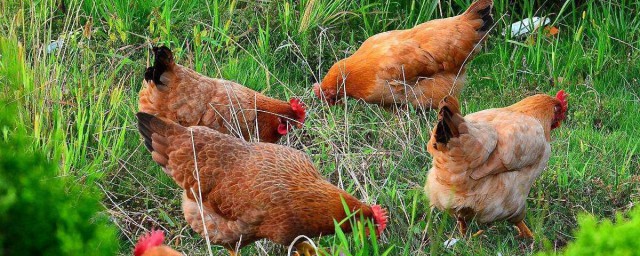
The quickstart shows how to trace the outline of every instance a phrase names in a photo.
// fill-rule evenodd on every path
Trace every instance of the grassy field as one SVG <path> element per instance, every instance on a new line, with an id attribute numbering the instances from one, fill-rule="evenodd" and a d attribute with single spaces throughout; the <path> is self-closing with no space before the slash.
<path id="1" fill-rule="evenodd" d="M 534 242 L 515 239 L 516 231 L 504 222 L 489 226 L 470 225 L 472 230 L 485 229 L 484 235 L 458 242 L 453 248 L 443 248 L 443 241 L 458 236 L 453 219 L 429 207 L 423 189 L 431 159 L 425 149 L 435 118 L 435 112 L 392 114 L 378 107 L 349 99 L 344 106 L 326 107 L 312 95 L 311 85 L 320 79 L 333 62 L 352 53 L 364 39 L 379 32 L 410 27 L 430 19 L 458 15 L 470 4 L 470 0 L 373 1 L 321 0 L 250 1 L 202 0 L 119 0 L 107 1 L 45 0 L 39 1 L 1 0 L 0 5 L 0 66 L 13 71 L 0 78 L 0 92 L 21 104 L 17 118 L 27 126 L 36 142 L 32 150 L 41 151 L 60 165 L 60 176 L 70 176 L 81 186 L 98 186 L 104 195 L 104 206 L 121 232 L 121 254 L 128 254 L 139 234 L 154 227 L 167 231 L 171 246 L 191 256 L 208 254 L 204 240 L 186 225 L 180 209 L 180 190 L 151 159 L 136 130 L 137 94 L 142 85 L 143 72 L 152 60 L 149 46 L 163 44 L 173 48 L 178 62 L 210 76 L 233 80 L 277 98 L 301 97 L 310 108 L 305 129 L 296 130 L 279 143 L 308 152 L 327 179 L 367 202 L 375 202 L 389 208 L 391 222 L 377 246 L 354 235 L 327 236 L 314 241 L 325 249 L 350 255 L 373 255 L 374 249 L 394 255 L 451 254 L 455 255 L 500 254 L 505 255 L 528 254 L 543 250 L 560 250 L 571 240 L 577 214 L 584 212 L 608 218 L 631 209 L 640 199 L 640 42 L 640 0 L 600 1 L 517 1 L 495 0 L 494 17 L 497 23 L 481 52 L 468 66 L 468 84 L 461 96 L 463 113 L 508 105 L 535 93 L 554 93 L 562 88 L 570 94 L 568 119 L 562 127 L 553 132 L 552 155 L 547 169 L 534 185 L 529 196 L 527 223 L 537 236 Z M 501 32 L 513 22 L 530 16 L 549 16 L 560 34 L 548 37 L 543 31 L 524 38 L 513 38 Z M 242 250 L 243 255 L 285 255 L 287 249 L 264 240 Z M 213 246 L 213 255 L 226 255 L 226 250 Z M 18 85 L 19 91 L 7 90 L 6 83 Z"/>

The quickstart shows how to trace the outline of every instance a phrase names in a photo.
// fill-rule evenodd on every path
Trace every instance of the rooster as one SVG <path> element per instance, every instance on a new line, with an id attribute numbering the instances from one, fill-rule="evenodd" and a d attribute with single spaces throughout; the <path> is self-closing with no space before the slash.
<path id="1" fill-rule="evenodd" d="M 134 251 L 134 256 L 182 256 L 181 253 L 163 244 L 164 237 L 164 233 L 161 231 L 153 231 L 149 233 L 144 235 L 143 235 L 135 246 Z"/>
<path id="2" fill-rule="evenodd" d="M 366 40 L 354 54 L 334 64 L 320 83 L 314 84 L 313 89 L 316 96 L 326 101 L 330 106 L 346 96 L 387 107 L 412 105 L 420 109 L 430 109 L 448 95 L 458 96 L 464 85 L 465 77 L 465 66 L 479 50 L 479 46 L 494 22 L 491 13 L 493 0 L 479 0 L 471 5 L 463 14 L 451 18 L 432 20 L 410 29 L 390 31 L 375 35 Z"/>
<path id="3" fill-rule="evenodd" d="M 183 190 L 183 209 L 186 220 L 194 230 L 215 244 L 224 246 L 232 255 L 236 255 L 236 250 L 257 240 L 265 238 L 280 244 L 288 246 L 298 235 L 305 235 L 309 237 L 331 234 L 335 231 L 334 220 L 340 221 L 347 218 L 343 202 L 351 212 L 356 212 L 376 225 L 376 234 L 380 235 L 386 227 L 387 219 L 386 211 L 377 205 L 369 206 L 323 179 L 307 155 L 297 150 L 276 144 L 262 143 L 253 143 L 200 126 L 185 128 L 171 121 L 145 113 L 137 113 L 138 126 L 146 146 L 152 153 L 152 158 Z M 312 255 L 314 251 L 310 244 L 303 242 L 296 245 L 297 251 L 305 255 Z M 351 226 L 346 222 L 340 226 L 345 231 L 351 231 Z"/>
<path id="4" fill-rule="evenodd" d="M 474 219 L 481 223 L 506 220 L 516 225 L 520 237 L 533 239 L 533 235 L 524 222 L 527 196 L 533 183 L 546 166 L 551 154 L 550 135 L 551 130 L 558 128 L 565 119 L 568 106 L 566 93 L 562 90 L 557 93 L 556 97 L 540 94 L 528 97 L 515 104 L 504 108 L 490 109 L 467 115 L 463 117 L 460 112 L 457 99 L 446 97 L 440 105 L 438 122 L 433 131 L 427 148 L 433 159 L 433 165 L 429 172 L 425 190 L 432 206 L 448 212 L 457 218 L 459 231 L 465 235 L 468 220 Z"/>
<path id="5" fill-rule="evenodd" d="M 139 110 L 172 120 L 184 126 L 206 126 L 223 133 L 235 135 L 247 139 L 256 138 L 260 141 L 272 143 L 276 142 L 294 127 L 302 127 L 306 116 L 305 106 L 298 98 L 292 98 L 289 102 L 273 99 L 234 82 L 206 77 L 188 68 L 175 63 L 172 53 L 166 46 L 152 48 L 155 58 L 154 65 L 146 70 L 143 83 L 145 88 L 139 92 Z"/>

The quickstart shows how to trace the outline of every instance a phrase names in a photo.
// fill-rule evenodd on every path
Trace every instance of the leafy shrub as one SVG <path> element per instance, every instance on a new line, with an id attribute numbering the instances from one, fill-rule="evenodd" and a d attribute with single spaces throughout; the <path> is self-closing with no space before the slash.
<path id="1" fill-rule="evenodd" d="M 12 136 L 0 142 L 0 209 L 0 246 L 3 250 L 0 254 L 17 255 L 78 255 L 82 254 L 99 255 L 114 255 L 116 248 L 116 231 L 108 225 L 104 217 L 96 216 L 96 212 L 103 210 L 99 203 L 99 198 L 75 187 L 65 191 L 65 179 L 53 177 L 56 171 L 55 165 L 48 162 L 39 154 L 27 153 L 25 145 L 28 140 L 16 136 Z"/>
<path id="2" fill-rule="evenodd" d="M 7 63 L 13 61 L 24 61 L 20 59 L 10 59 L 6 57 L 0 63 L 0 79 L 7 78 L 9 86 L 1 88 L 0 103 L 0 246 L 0 255 L 114 255 L 117 250 L 116 229 L 108 224 L 108 218 L 95 214 L 102 210 L 99 194 L 94 192 L 92 186 L 72 184 L 72 179 L 57 177 L 57 166 L 49 161 L 39 152 L 32 152 L 30 145 L 34 141 L 26 136 L 25 127 L 18 124 L 15 119 L 16 115 L 16 102 L 5 98 L 13 93 L 7 93 L 20 80 L 12 80 L 11 73 L 14 78 L 20 78 L 27 71 L 9 68 L 14 66 L 24 67 L 25 64 Z M 0 55 L 9 56 L 20 48 L 15 43 L 0 37 Z"/>
<path id="3" fill-rule="evenodd" d="M 636 207 L 636 209 L 630 212 L 629 218 L 625 218 L 620 214 L 617 215 L 615 223 L 610 220 L 599 221 L 596 217 L 589 215 L 583 215 L 579 217 L 579 228 L 576 234 L 576 239 L 566 247 L 564 255 L 640 255 L 640 207 Z"/>

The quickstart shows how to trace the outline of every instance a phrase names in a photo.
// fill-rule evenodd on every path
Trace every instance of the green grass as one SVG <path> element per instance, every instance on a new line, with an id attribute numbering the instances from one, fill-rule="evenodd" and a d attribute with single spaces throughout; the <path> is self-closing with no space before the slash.
<path id="1" fill-rule="evenodd" d="M 25 58 L 15 58 L 2 51 L 0 65 L 22 72 L 6 73 L 17 77 L 0 77 L 0 93 L 9 93 L 4 84 L 15 80 L 21 90 L 9 96 L 21 105 L 17 118 L 27 126 L 36 142 L 32 147 L 60 164 L 60 176 L 69 176 L 81 184 L 98 185 L 105 195 L 104 205 L 121 232 L 122 254 L 126 254 L 141 232 L 154 226 L 167 230 L 171 245 L 190 255 L 207 254 L 204 241 L 187 226 L 181 214 L 179 188 L 152 161 L 136 130 L 137 94 L 141 87 L 144 70 L 151 60 L 149 45 L 164 44 L 174 49 L 178 62 L 208 75 L 237 81 L 277 98 L 300 97 L 310 106 L 306 128 L 297 130 L 280 142 L 307 152 L 329 180 L 367 202 L 377 202 L 390 210 L 390 223 L 381 240 L 374 246 L 358 233 L 323 237 L 313 241 L 329 251 L 361 255 L 389 251 L 389 255 L 451 254 L 456 255 L 497 254 L 527 254 L 550 248 L 559 250 L 572 239 L 578 213 L 586 212 L 605 219 L 627 211 L 640 200 L 640 128 L 640 16 L 640 1 L 568 1 L 564 4 L 551 1 L 541 9 L 538 1 L 526 0 L 514 5 L 506 0 L 496 0 L 494 15 L 497 23 L 482 51 L 468 66 L 468 84 L 462 94 L 463 113 L 508 105 L 534 93 L 553 93 L 562 88 L 570 94 L 568 121 L 551 135 L 553 152 L 547 169 L 534 185 L 529 196 L 527 222 L 537 236 L 533 244 L 513 238 L 517 232 L 504 222 L 489 226 L 471 225 L 472 230 L 487 229 L 483 236 L 460 241 L 451 249 L 443 248 L 443 241 L 456 236 L 455 222 L 445 214 L 430 208 L 422 190 L 431 160 L 425 148 L 435 117 L 434 112 L 391 114 L 378 107 L 351 100 L 345 106 L 325 107 L 311 93 L 311 84 L 320 79 L 333 62 L 353 52 L 365 38 L 382 31 L 411 27 L 425 20 L 459 14 L 471 0 L 435 1 L 366 0 L 359 3 L 342 0 L 260 1 L 189 1 L 163 0 L 65 1 L 63 9 L 57 0 L 27 1 L 0 1 L 0 38 L 21 47 Z M 501 35 L 505 26 L 525 17 L 549 15 L 561 32 L 554 38 L 535 33 L 529 40 Z M 285 247 L 262 241 L 241 251 L 246 255 L 285 255 Z M 47 45 L 58 39 L 65 41 L 63 47 L 47 54 Z M 214 246 L 214 254 L 226 251 Z"/>

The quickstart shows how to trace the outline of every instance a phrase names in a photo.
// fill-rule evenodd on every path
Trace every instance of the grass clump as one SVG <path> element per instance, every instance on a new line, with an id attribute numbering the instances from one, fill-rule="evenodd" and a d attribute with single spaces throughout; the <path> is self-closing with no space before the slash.
<path id="1" fill-rule="evenodd" d="M 27 135 L 28 128 L 16 119 L 17 107 L 16 101 L 8 96 L 15 93 L 14 88 L 31 81 L 27 78 L 31 75 L 23 60 L 23 49 L 15 41 L 0 36 L 0 55 L 3 61 L 0 67 L 0 78 L 2 78 L 2 94 L 0 101 L 0 182 L 0 255 L 113 255 L 118 249 L 117 230 L 112 226 L 100 202 L 102 198 L 92 185 L 73 184 L 71 177 L 59 177 L 58 166 L 32 147 L 34 140 Z"/>

